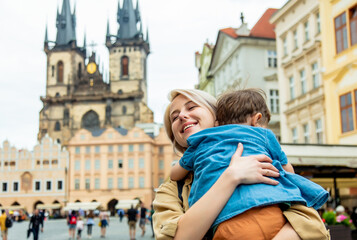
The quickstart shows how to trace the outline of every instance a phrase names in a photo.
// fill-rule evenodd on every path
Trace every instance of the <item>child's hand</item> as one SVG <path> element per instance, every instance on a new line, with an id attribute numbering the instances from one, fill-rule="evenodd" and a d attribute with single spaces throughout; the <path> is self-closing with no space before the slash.
<path id="1" fill-rule="evenodd" d="M 277 186 L 278 182 L 268 177 L 279 177 L 279 171 L 271 164 L 272 160 L 268 157 L 264 155 L 256 155 L 244 157 L 241 157 L 243 150 L 243 146 L 240 142 L 236 151 L 233 155 L 229 166 L 226 171 L 232 175 L 233 180 L 237 182 L 237 185 L 244 184 L 250 184 L 263 183 Z"/>

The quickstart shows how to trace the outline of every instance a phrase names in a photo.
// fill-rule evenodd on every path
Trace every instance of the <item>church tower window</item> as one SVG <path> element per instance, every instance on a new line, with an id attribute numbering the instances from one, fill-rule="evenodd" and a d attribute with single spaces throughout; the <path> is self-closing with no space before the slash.
<path id="1" fill-rule="evenodd" d="M 122 110 L 123 115 L 125 115 L 127 111 L 127 109 L 125 105 L 124 107 L 123 105 Z"/>
<path id="2" fill-rule="evenodd" d="M 123 56 L 121 59 L 121 74 L 123 77 L 127 77 L 129 74 L 129 67 L 128 69 L 129 62 L 129 58 L 127 56 Z"/>
<path id="3" fill-rule="evenodd" d="M 57 83 L 63 83 L 63 74 L 64 68 L 62 60 L 61 62 L 60 60 L 57 64 Z"/>
<path id="4" fill-rule="evenodd" d="M 78 70 L 77 74 L 78 78 L 81 78 L 82 74 L 82 64 L 80 63 L 78 63 Z"/>
<path id="5" fill-rule="evenodd" d="M 61 129 L 60 122 L 58 121 L 56 121 L 54 129 L 54 131 L 60 131 Z"/>
<path id="6" fill-rule="evenodd" d="M 89 130 L 98 129 L 100 127 L 100 123 L 98 114 L 95 112 L 91 110 L 92 111 L 89 111 L 85 114 L 83 115 L 82 120 L 82 128 L 89 129 Z"/>

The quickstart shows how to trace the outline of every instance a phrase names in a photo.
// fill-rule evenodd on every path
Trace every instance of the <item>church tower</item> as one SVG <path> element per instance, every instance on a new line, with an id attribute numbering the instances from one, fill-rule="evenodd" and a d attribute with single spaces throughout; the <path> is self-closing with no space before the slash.
<path id="1" fill-rule="evenodd" d="M 91 131 L 98 131 L 109 126 L 116 128 L 120 127 L 128 129 L 134 127 L 136 123 L 148 123 L 153 122 L 153 113 L 147 106 L 146 63 L 146 58 L 149 52 L 149 45 L 142 37 L 142 29 L 134 33 L 133 31 L 140 19 L 138 6 L 134 11 L 131 1 L 124 0 L 123 9 L 119 7 L 118 22 L 124 22 L 117 35 L 125 36 L 125 47 L 128 43 L 131 48 L 120 49 L 122 45 L 120 36 L 114 36 L 117 40 L 111 44 L 112 37 L 109 33 L 109 24 L 107 30 L 106 43 L 110 52 L 110 83 L 103 82 L 103 76 L 99 69 L 94 51 L 87 60 L 86 55 L 86 41 L 84 36 L 84 42 L 82 47 L 77 46 L 76 35 L 76 17 L 75 10 L 71 13 L 69 0 L 63 0 L 61 14 L 57 8 L 57 17 L 56 21 L 57 33 L 55 42 L 49 41 L 46 27 L 44 50 L 47 56 L 46 96 L 42 97 L 43 107 L 40 113 L 40 118 L 38 138 L 39 140 L 47 134 L 61 144 L 65 146 L 78 129 L 85 128 Z M 119 65 L 114 61 L 120 61 Z M 130 26 L 125 24 L 130 22 Z"/>

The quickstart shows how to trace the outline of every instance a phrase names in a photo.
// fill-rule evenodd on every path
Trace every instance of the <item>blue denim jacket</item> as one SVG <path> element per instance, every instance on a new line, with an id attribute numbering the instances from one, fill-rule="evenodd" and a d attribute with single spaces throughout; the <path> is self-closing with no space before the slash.
<path id="1" fill-rule="evenodd" d="M 242 156 L 247 156 L 261 154 L 268 155 L 273 161 L 273 165 L 280 171 L 280 177 L 274 179 L 280 182 L 276 186 L 264 184 L 240 185 L 236 188 L 228 202 L 214 222 L 213 226 L 244 212 L 254 207 L 269 205 L 280 203 L 300 203 L 316 209 L 320 208 L 328 199 L 328 193 L 320 186 L 301 176 L 284 171 L 282 166 L 288 163 L 286 156 L 271 130 L 263 128 L 237 124 L 233 125 L 227 125 L 206 129 L 192 135 L 188 139 L 188 147 L 180 161 L 180 165 L 187 170 L 194 171 L 194 179 L 189 197 L 189 205 L 191 206 L 203 196 L 212 186 L 229 165 L 232 156 L 236 150 L 239 142 L 243 144 L 244 150 Z"/>

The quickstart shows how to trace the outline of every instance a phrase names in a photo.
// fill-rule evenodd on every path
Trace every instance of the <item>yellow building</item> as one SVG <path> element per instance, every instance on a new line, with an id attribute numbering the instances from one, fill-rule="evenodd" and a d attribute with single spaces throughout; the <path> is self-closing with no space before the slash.
<path id="1" fill-rule="evenodd" d="M 324 70 L 323 77 L 325 92 L 326 126 L 327 124 L 327 142 L 333 144 L 357 144 L 357 43 L 357 0 L 331 1 L 326 1 L 320 0 L 321 15 L 322 39 L 322 50 Z"/>
<path id="2" fill-rule="evenodd" d="M 67 198 L 66 175 L 66 169 L 69 159 L 69 153 L 65 150 L 61 150 L 61 146 L 53 141 L 46 135 L 39 144 L 35 146 L 32 152 L 12 147 L 8 141 L 4 141 L 2 148 L 0 148 L 0 184 L 1 182 L 0 208 L 11 209 L 20 209 L 32 212 L 35 207 L 43 209 L 58 211 L 65 205 Z M 54 212 L 50 211 L 51 215 Z"/>
<path id="3" fill-rule="evenodd" d="M 158 187 L 169 175 L 171 165 L 174 160 L 178 160 L 178 156 L 173 151 L 172 146 L 165 133 L 162 128 L 157 138 L 145 133 L 143 129 L 136 127 L 128 131 L 122 128 L 109 128 L 91 132 L 85 129 L 79 130 L 69 142 L 68 149 L 70 153 L 69 176 L 69 202 L 99 202 L 104 208 L 110 210 L 113 214 L 115 211 L 115 205 L 122 200 L 128 200 L 136 198 L 140 198 L 148 208 L 150 206 L 154 196 L 154 189 Z"/>

